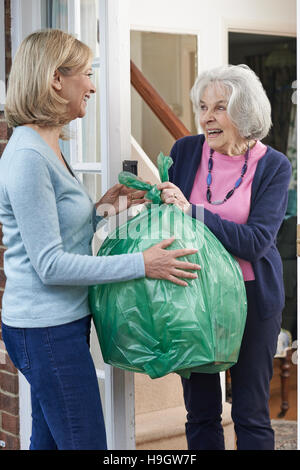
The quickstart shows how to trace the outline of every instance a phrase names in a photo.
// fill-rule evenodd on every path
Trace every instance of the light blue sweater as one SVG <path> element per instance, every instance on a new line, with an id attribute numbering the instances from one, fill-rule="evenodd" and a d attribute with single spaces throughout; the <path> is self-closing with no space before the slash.
<path id="1" fill-rule="evenodd" d="M 5 325 L 16 327 L 38 327 L 53 326 L 74 321 L 90 314 L 88 303 L 88 285 L 140 278 L 145 276 L 144 262 L 142 253 L 103 257 L 92 256 L 91 243 L 96 228 L 97 218 L 94 204 L 80 181 L 73 177 L 60 161 L 56 155 L 35 130 L 25 126 L 21 126 L 15 129 L 0 160 L 0 221 L 3 225 L 3 243 L 7 248 L 4 257 L 4 269 L 7 280 L 2 305 L 2 320 Z"/>

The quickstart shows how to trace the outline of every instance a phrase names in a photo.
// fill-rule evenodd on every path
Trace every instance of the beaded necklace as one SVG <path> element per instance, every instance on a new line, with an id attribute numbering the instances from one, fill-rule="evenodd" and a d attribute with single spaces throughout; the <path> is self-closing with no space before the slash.
<path id="1" fill-rule="evenodd" d="M 212 183 L 212 174 L 211 174 L 213 167 L 213 156 L 214 150 L 210 148 L 210 155 L 208 163 L 207 189 L 206 195 L 207 201 L 211 204 L 215 205 L 219 205 L 224 203 L 233 195 L 235 191 L 241 184 L 248 167 L 248 161 L 250 150 L 249 145 L 249 141 L 248 143 L 248 147 L 244 157 L 245 159 L 244 164 L 241 171 L 241 175 L 235 183 L 233 189 L 232 189 L 228 192 L 223 200 L 211 201 L 212 193 L 210 188 Z"/>

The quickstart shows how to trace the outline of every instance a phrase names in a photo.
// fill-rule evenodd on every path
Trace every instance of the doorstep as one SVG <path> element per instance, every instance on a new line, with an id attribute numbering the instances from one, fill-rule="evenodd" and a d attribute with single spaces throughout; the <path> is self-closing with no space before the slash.
<path id="1" fill-rule="evenodd" d="M 184 406 L 177 406 L 179 407 L 168 408 L 160 410 L 137 414 L 135 418 L 136 424 L 136 450 L 142 450 L 146 449 L 153 450 L 186 450 L 187 448 L 185 433 L 186 411 Z M 223 404 L 223 411 L 222 422 L 224 430 L 225 442 L 226 451 L 234 449 L 235 441 L 234 430 L 231 415 L 231 405 L 227 402 Z"/>

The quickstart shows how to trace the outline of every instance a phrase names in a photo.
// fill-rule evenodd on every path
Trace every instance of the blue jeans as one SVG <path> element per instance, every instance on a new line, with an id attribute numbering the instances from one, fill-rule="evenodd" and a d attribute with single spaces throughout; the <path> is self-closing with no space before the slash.
<path id="1" fill-rule="evenodd" d="M 2 323 L 2 336 L 8 353 L 15 366 L 21 371 L 28 381 L 31 387 L 32 411 L 32 430 L 30 450 L 102 450 L 107 448 L 104 422 L 96 372 L 89 348 L 91 316 L 73 322 L 59 326 L 39 328 L 16 328 L 7 326 Z"/>

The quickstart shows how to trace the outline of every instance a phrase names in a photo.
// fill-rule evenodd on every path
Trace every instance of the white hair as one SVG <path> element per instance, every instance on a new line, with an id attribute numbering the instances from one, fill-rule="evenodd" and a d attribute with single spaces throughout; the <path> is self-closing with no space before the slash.
<path id="1" fill-rule="evenodd" d="M 191 90 L 190 96 L 192 101 L 196 119 L 196 124 L 199 124 L 200 101 L 207 86 L 212 84 L 224 86 L 228 101 L 227 112 L 231 120 L 243 138 L 262 140 L 268 133 L 272 124 L 271 117 L 271 105 L 261 82 L 255 73 L 246 65 L 226 65 L 202 72 L 197 78 Z"/>

